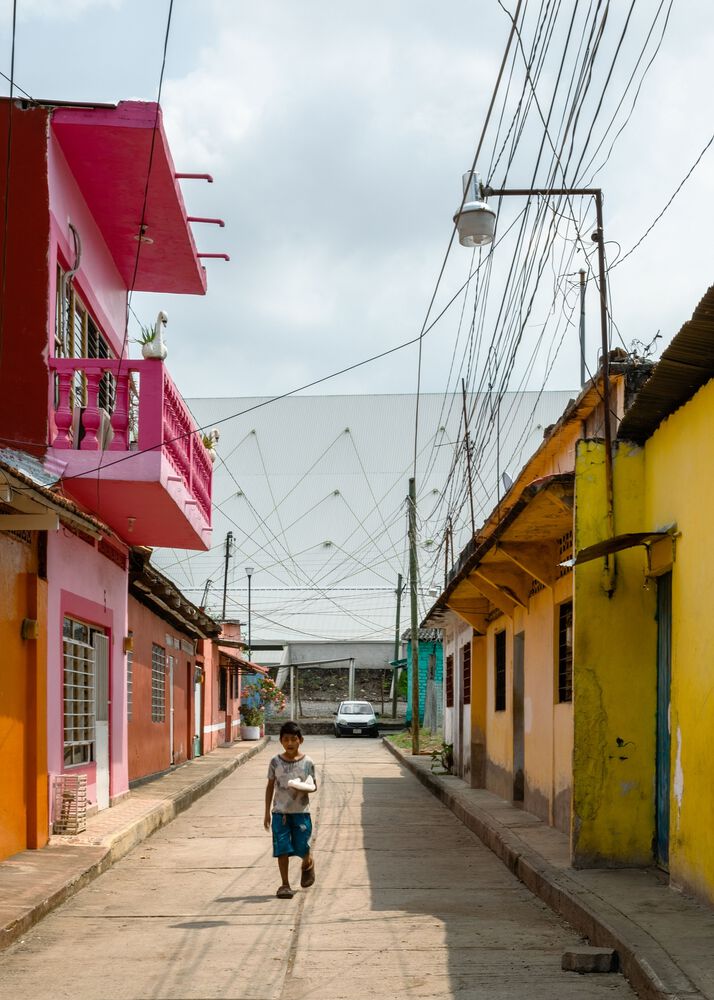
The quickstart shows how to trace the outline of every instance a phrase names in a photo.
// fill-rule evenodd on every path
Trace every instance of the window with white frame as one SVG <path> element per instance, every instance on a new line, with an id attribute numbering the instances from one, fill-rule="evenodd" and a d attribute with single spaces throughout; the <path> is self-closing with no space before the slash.
<path id="1" fill-rule="evenodd" d="M 153 722 L 165 722 L 166 683 L 166 654 L 164 649 L 156 644 L 152 644 L 152 682 L 151 717 Z"/>
<path id="2" fill-rule="evenodd" d="M 95 759 L 95 656 L 92 644 L 92 630 L 89 625 L 65 616 L 63 623 L 64 745 L 64 765 L 69 766 L 90 763 Z"/>

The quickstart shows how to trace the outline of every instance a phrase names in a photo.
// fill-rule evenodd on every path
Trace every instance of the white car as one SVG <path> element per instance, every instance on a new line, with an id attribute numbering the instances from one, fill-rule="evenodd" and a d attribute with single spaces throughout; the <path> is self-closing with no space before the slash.
<path id="1" fill-rule="evenodd" d="M 370 702 L 362 701 L 343 701 L 339 706 L 335 719 L 334 726 L 335 736 L 339 738 L 346 735 L 365 735 L 375 737 L 379 736 L 377 717 Z"/>

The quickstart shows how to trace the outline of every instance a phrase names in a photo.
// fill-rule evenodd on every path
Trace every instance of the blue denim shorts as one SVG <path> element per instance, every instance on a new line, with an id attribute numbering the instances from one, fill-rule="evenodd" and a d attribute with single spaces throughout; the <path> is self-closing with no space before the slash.
<path id="1" fill-rule="evenodd" d="M 312 831 L 311 817 L 309 813 L 298 813 L 290 814 L 272 813 L 273 857 L 296 856 L 303 858 L 309 854 L 310 848 L 310 839 Z"/>

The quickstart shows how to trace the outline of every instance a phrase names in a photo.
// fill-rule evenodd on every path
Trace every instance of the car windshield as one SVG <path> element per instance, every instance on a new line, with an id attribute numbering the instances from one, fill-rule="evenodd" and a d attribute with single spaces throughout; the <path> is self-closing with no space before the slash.
<path id="1" fill-rule="evenodd" d="M 370 704 L 365 702 L 350 702 L 341 704 L 340 713 L 346 715 L 368 715 L 372 714 L 372 708 Z"/>

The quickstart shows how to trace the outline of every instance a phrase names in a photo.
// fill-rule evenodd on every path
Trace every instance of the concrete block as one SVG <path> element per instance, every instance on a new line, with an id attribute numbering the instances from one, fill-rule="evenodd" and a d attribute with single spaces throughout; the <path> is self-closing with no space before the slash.
<path id="1" fill-rule="evenodd" d="M 616 950 L 587 946 L 582 946 L 565 951 L 562 957 L 562 969 L 582 974 L 589 973 L 600 973 L 617 972 L 618 958 Z"/>

